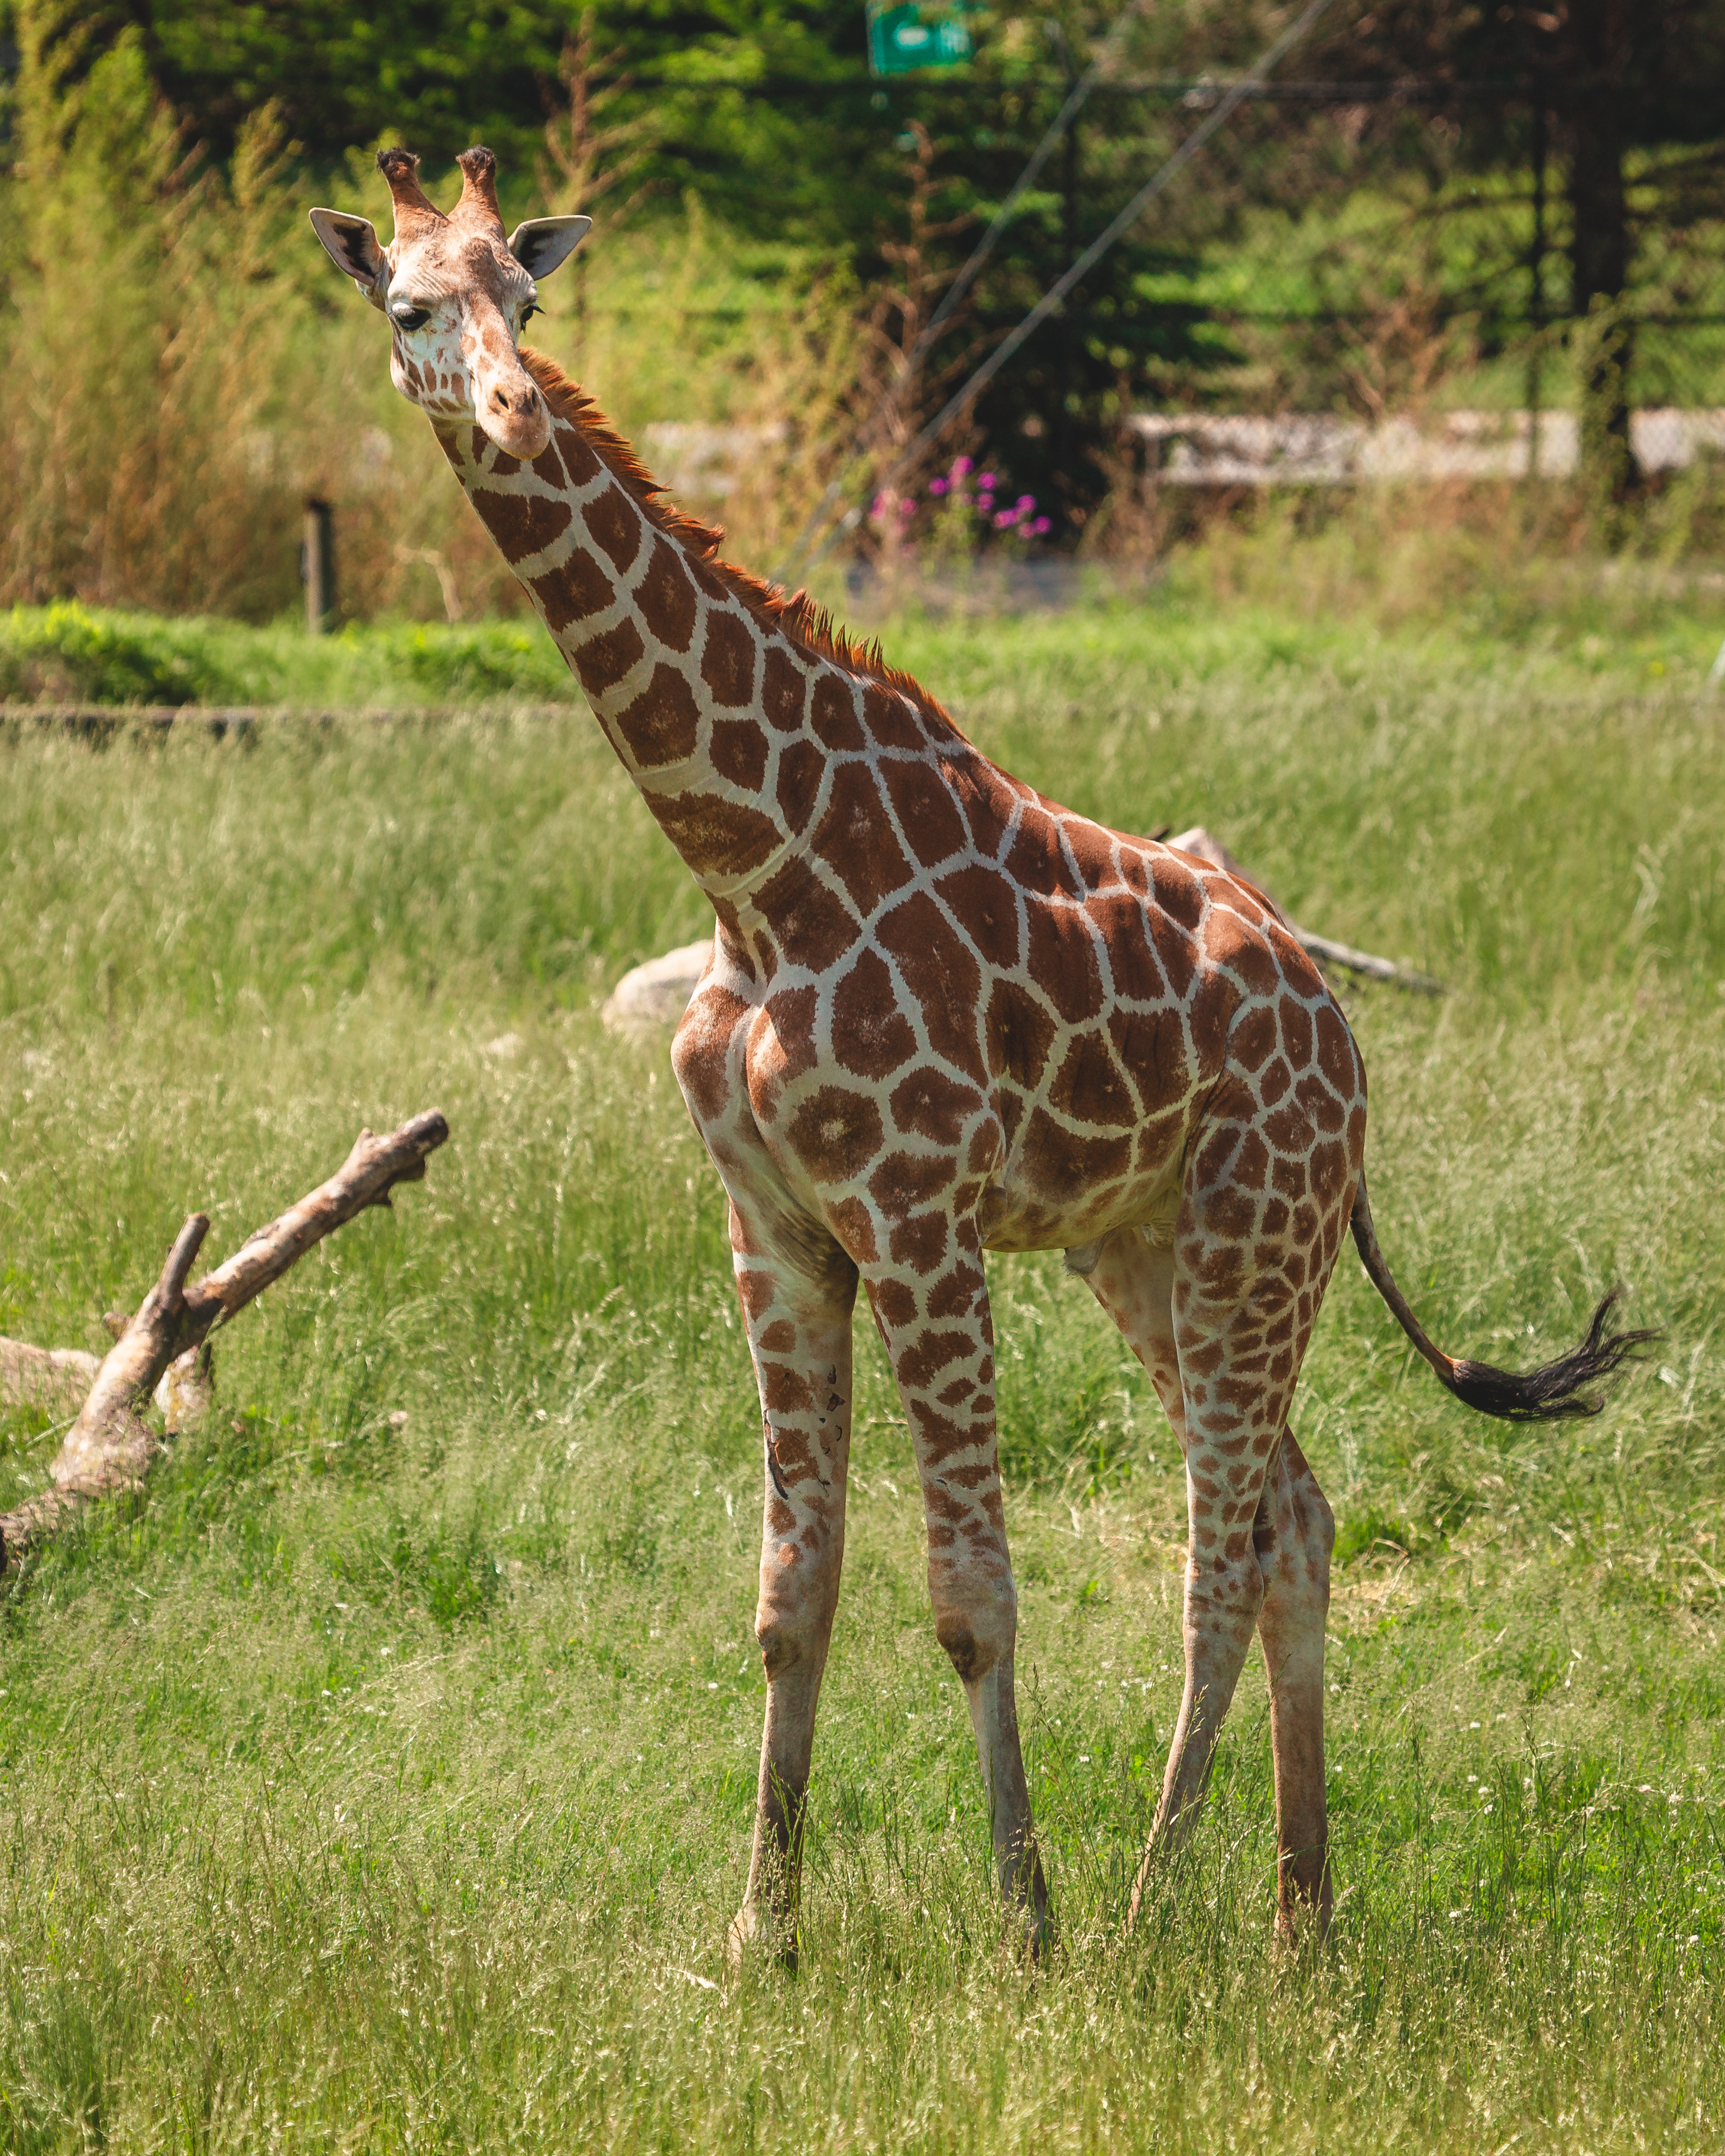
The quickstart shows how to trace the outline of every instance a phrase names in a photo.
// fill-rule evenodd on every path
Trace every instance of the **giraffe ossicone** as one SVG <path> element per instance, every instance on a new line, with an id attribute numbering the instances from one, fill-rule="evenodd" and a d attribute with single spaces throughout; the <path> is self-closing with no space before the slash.
<path id="1" fill-rule="evenodd" d="M 461 202 L 446 218 L 426 198 L 406 151 L 380 155 L 397 217 L 387 249 L 363 218 L 311 212 L 325 248 L 391 323 L 393 380 L 426 413 L 455 475 L 582 684 L 603 730 L 716 914 L 711 955 L 672 1047 L 678 1082 L 730 1199 L 730 1243 L 763 1418 L 763 1530 L 757 1624 L 768 1686 L 752 1861 L 732 1943 L 795 1954 L 799 1842 L 818 1698 L 839 1592 L 852 1420 L 852 1308 L 861 1284 L 901 1393 L 922 1485 L 934 1628 L 964 1687 L 982 1767 L 1001 1889 L 1038 1938 L 1047 1906 L 1019 1742 L 1013 1677 L 1018 1615 L 997 1453 L 994 1348 L 983 1253 L 1061 1248 L 1146 1368 L 1183 1450 L 1188 1495 L 1184 1693 L 1133 1909 L 1154 1856 L 1191 1831 L 1219 1732 L 1255 1630 L 1268 1666 L 1279 1844 L 1278 1922 L 1326 1922 L 1331 1905 L 1323 1768 L 1323 1646 L 1333 1519 L 1286 1418 L 1318 1306 L 1350 1224 L 1368 1273 L 1440 1380 L 1468 1405 L 1519 1419 L 1591 1412 L 1581 1394 L 1646 1335 L 1604 1335 L 1609 1297 L 1574 1353 L 1527 1376 L 1454 1361 L 1429 1341 L 1384 1265 L 1365 1201 L 1365 1073 L 1343 1014 L 1274 906 L 1248 884 L 1193 855 L 1105 829 L 1043 798 L 988 760 L 921 685 L 835 632 L 802 593 L 788 598 L 717 559 L 718 534 L 673 511 L 584 393 L 519 341 L 535 286 L 579 241 L 586 219 L 545 219 L 504 234 L 489 151 L 465 152 Z"/>

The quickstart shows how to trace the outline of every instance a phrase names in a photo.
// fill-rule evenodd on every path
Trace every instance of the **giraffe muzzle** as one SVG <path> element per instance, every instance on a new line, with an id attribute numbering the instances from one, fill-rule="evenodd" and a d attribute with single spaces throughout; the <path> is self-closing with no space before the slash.
<path id="1" fill-rule="evenodd" d="M 488 437 L 507 454 L 529 464 L 543 452 L 551 437 L 552 418 L 541 392 L 523 370 L 517 378 L 493 380 L 477 401 L 479 423 Z"/>

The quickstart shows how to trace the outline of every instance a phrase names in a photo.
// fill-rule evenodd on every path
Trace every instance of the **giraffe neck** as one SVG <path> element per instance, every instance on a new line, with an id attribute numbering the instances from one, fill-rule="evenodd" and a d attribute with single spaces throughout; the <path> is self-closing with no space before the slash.
<path id="1" fill-rule="evenodd" d="M 591 404 L 535 354 L 523 353 L 554 414 L 552 443 L 531 465 L 509 458 L 472 425 L 438 426 L 439 441 L 478 513 L 521 580 L 651 811 L 732 934 L 754 947 L 779 942 L 788 917 L 808 912 L 814 879 L 803 857 L 841 806 L 839 766 L 881 748 L 927 763 L 949 753 L 981 762 L 947 716 L 918 690 L 827 638 L 812 609 L 776 596 L 712 559 L 719 535 L 670 510 Z M 870 831 L 853 829 L 849 841 L 866 849 Z"/>

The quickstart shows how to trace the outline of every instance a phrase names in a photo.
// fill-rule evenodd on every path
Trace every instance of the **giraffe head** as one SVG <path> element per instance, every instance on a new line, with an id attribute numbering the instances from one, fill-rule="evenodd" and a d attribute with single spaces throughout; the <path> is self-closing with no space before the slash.
<path id="1" fill-rule="evenodd" d="M 544 449 L 552 423 L 542 394 L 519 357 L 521 325 L 536 309 L 536 279 L 547 275 L 572 254 L 591 226 L 588 217 L 568 216 L 529 220 L 506 237 L 495 187 L 495 160 L 489 149 L 474 146 L 459 155 L 463 194 L 447 218 L 431 203 L 418 184 L 418 159 L 399 147 L 378 152 L 377 162 L 394 201 L 394 237 L 382 248 L 368 219 L 321 208 L 309 212 L 314 228 L 338 268 L 353 278 L 364 297 L 389 319 L 393 334 L 391 377 L 398 390 L 434 419 L 475 421 L 509 455 L 529 462 Z"/>

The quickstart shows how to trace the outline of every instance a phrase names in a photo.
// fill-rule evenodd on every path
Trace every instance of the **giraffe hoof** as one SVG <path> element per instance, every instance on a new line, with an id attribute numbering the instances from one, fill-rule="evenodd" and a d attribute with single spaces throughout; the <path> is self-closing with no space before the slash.
<path id="1" fill-rule="evenodd" d="M 727 1928 L 726 1948 L 727 1964 L 733 1974 L 739 1973 L 746 1963 L 769 1964 L 792 1975 L 797 1972 L 798 1953 L 794 1926 L 777 1924 L 755 1904 L 746 1904 Z"/>
<path id="2" fill-rule="evenodd" d="M 1302 1900 L 1291 1907 L 1284 1902 L 1277 1907 L 1274 1933 L 1276 1947 L 1281 1953 L 1296 1955 L 1327 1944 L 1330 1933 L 1332 1912 L 1327 1901 L 1317 1904 Z"/>
<path id="3" fill-rule="evenodd" d="M 1060 1947 L 1051 1920 L 1045 1915 L 1021 1910 L 1007 1912 L 997 1951 L 998 1966 L 1003 1970 L 1014 1967 L 1025 1972 L 1047 1973 L 1060 1957 Z"/>

